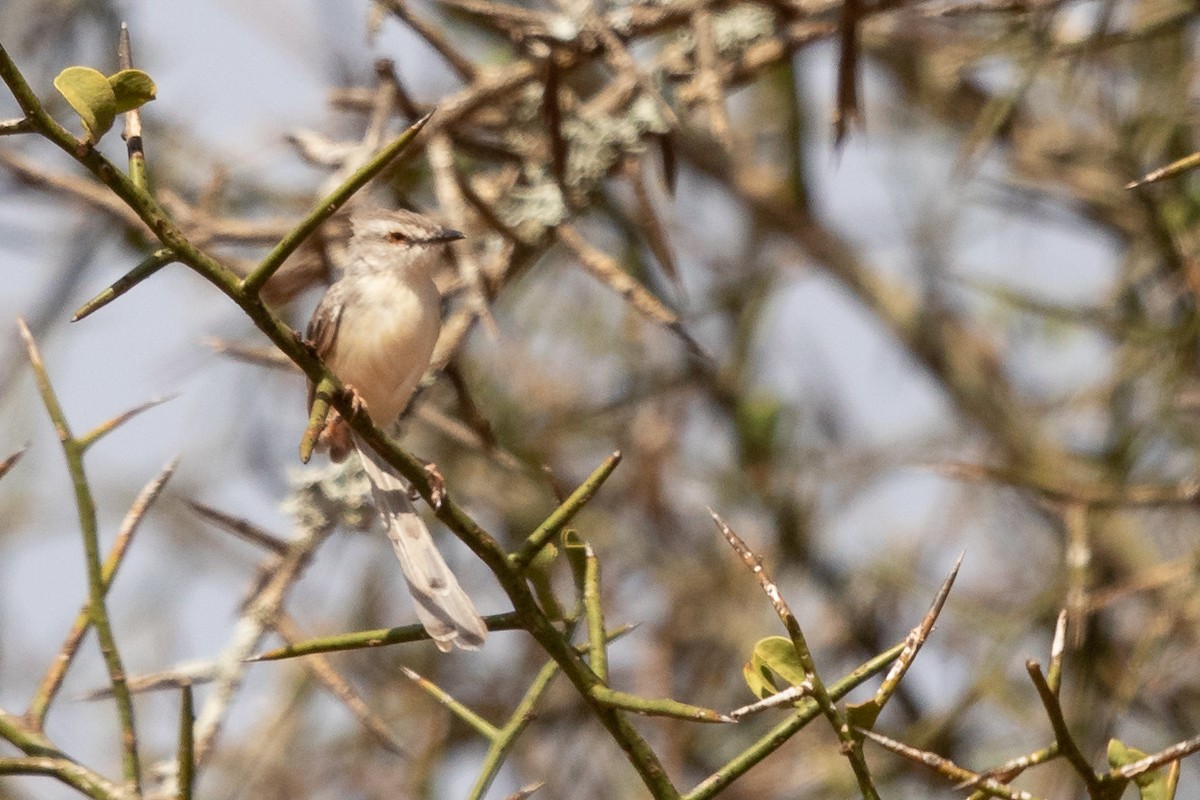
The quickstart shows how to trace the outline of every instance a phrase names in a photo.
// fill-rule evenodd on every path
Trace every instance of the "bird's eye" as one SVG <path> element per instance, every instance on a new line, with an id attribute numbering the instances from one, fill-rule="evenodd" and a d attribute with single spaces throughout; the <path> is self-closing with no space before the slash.
<path id="1" fill-rule="evenodd" d="M 405 234 L 398 231 L 393 231 L 388 233 L 387 239 L 394 243 L 406 243 L 410 240 Z"/>

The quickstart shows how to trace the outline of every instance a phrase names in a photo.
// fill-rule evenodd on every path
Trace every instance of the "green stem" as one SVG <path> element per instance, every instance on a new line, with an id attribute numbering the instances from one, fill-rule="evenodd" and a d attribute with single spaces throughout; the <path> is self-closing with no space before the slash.
<path id="1" fill-rule="evenodd" d="M 323 379 L 315 388 L 312 394 L 312 405 L 310 411 L 309 420 L 299 446 L 299 453 L 302 462 L 307 464 L 316 445 L 330 410 L 330 398 L 334 388 L 332 382 Z"/>
<path id="2" fill-rule="evenodd" d="M 731 718 L 714 710 L 669 699 L 651 699 L 619 691 L 598 684 L 591 689 L 593 697 L 608 706 L 633 712 L 642 715 L 671 717 L 690 721 L 712 723 L 724 723 L 735 722 Z"/>
<path id="3" fill-rule="evenodd" d="M 146 411 L 173 399 L 172 395 L 167 397 L 151 400 L 101 423 L 83 435 L 76 437 L 81 452 L 85 452 L 94 444 L 134 417 Z"/>
<path id="4" fill-rule="evenodd" d="M 195 720 L 192 684 L 188 683 L 181 687 L 180 716 L 177 755 L 177 780 L 179 791 L 179 800 L 192 800 L 195 778 L 194 724 Z"/>
<path id="5" fill-rule="evenodd" d="M 122 800 L 129 795 L 119 787 L 87 768 L 75 762 L 43 735 L 29 730 L 14 716 L 0 709 L 0 739 L 6 740 L 34 759 L 53 763 L 53 769 L 38 770 L 37 774 L 50 775 L 95 800 Z M 0 759 L 0 774 L 9 774 L 21 771 L 16 769 L 24 759 Z"/>
<path id="6" fill-rule="evenodd" d="M 156 273 L 162 268 L 176 259 L 175 255 L 171 250 L 163 248 L 157 250 L 144 259 L 130 271 L 116 281 L 109 287 L 81 306 L 73 315 L 71 321 L 77 322 L 115 300 L 138 284 Z"/>
<path id="7" fill-rule="evenodd" d="M 558 664 L 551 660 L 543 666 L 507 722 L 492 739 L 491 745 L 482 765 L 479 777 L 468 796 L 468 800 L 480 800 L 486 793 L 520 735 L 534 718 L 534 706 L 558 671 Z"/>
<path id="8" fill-rule="evenodd" d="M 64 413 L 54 391 L 35 343 L 23 320 L 19 320 L 20 331 L 26 343 L 30 362 L 35 374 L 40 396 L 58 435 L 64 453 L 72 483 L 83 542 L 88 583 L 89 617 L 96 632 L 116 703 L 121 730 L 123 772 L 128 790 L 136 794 L 141 793 L 140 764 L 137 746 L 133 706 L 125 672 L 110 621 L 105 598 L 107 588 L 100 553 L 96 508 L 83 464 L 84 446 L 72 436 Z"/>
<path id="9" fill-rule="evenodd" d="M 519 736 L 534 718 L 534 708 L 538 700 L 548 687 L 550 682 L 560 669 L 556 661 L 548 661 L 542 668 L 504 725 L 493 740 L 481 768 L 480 775 L 468 796 L 468 800 L 480 800 L 487 791 Z M 607 633 L 606 641 L 611 642 L 632 630 L 632 626 L 622 626 Z M 579 650 L 583 652 L 590 648 L 585 646 Z"/>
<path id="10" fill-rule="evenodd" d="M 46 715 L 60 688 L 67 672 L 91 623 L 90 604 L 86 602 L 74 621 L 58 654 L 52 662 L 32 698 L 26 718 L 31 728 L 40 732 L 43 728 Z M 172 462 L 150 483 L 142 491 L 122 526 L 103 565 L 102 572 L 105 593 L 109 590 L 126 553 L 139 526 L 144 512 L 157 497 L 174 471 L 176 462 Z"/>
<path id="11" fill-rule="evenodd" d="M 587 504 L 615 469 L 621 460 L 622 454 L 618 451 L 613 453 L 601 463 L 583 483 L 538 526 L 517 552 L 508 557 L 513 568 L 517 570 L 525 570 L 542 549 L 575 515 L 583 506 Z"/>
<path id="12" fill-rule="evenodd" d="M 729 761 L 723 767 L 683 796 L 681 800 L 708 800 L 718 795 L 733 782 L 788 741 L 795 734 L 823 712 L 814 700 L 806 699 L 796 705 L 796 710 L 785 720 Z M 839 700 L 859 685 L 885 669 L 900 655 L 906 644 L 902 641 L 864 663 L 838 681 L 828 686 L 829 696 L 834 701 Z"/>
<path id="13" fill-rule="evenodd" d="M 411 669 L 403 668 L 404 672 L 409 679 L 413 681 L 457 717 L 490 742 L 494 742 L 500 734 L 500 729 L 492 724 L 433 682 L 421 676 Z"/>
<path id="14" fill-rule="evenodd" d="M 296 249 L 315 231 L 317 227 L 332 215 L 369 181 L 383 170 L 409 146 L 432 115 L 432 111 L 417 121 L 318 203 L 301 222 L 279 242 L 242 283 L 242 287 L 247 296 L 256 296 L 262 287 Z"/>
<path id="15" fill-rule="evenodd" d="M 0 44 L 0 79 L 5 82 L 35 130 L 86 168 L 130 207 L 164 245 L 178 255 L 179 259 L 204 277 L 241 305 L 240 280 L 237 275 L 192 245 L 150 194 L 117 168 L 90 144 L 78 140 L 47 113 L 5 49 Z"/>
<path id="16" fill-rule="evenodd" d="M 598 559 L 590 545 L 586 545 L 586 553 L 583 598 L 588 631 L 589 651 L 589 664 L 601 682 L 607 684 L 609 680 L 604 620 L 600 588 L 600 568 Z"/>
<path id="17" fill-rule="evenodd" d="M 827 719 L 841 743 L 841 749 L 850 763 L 858 783 L 863 800 L 880 800 L 865 760 L 860 741 L 856 740 L 844 713 L 838 708 L 817 672 L 815 662 L 809 649 L 803 632 L 795 618 L 789 615 L 787 626 L 796 652 L 808 680 L 812 686 L 812 696 L 817 706 Z"/>
<path id="18" fill-rule="evenodd" d="M 298 642 L 257 655 L 246 660 L 254 662 L 281 660 L 314 654 L 361 649 L 429 640 L 430 636 L 420 623 L 386 629 L 360 631 Z M 521 629 L 522 625 L 516 614 L 510 612 L 483 617 L 489 631 Z"/>

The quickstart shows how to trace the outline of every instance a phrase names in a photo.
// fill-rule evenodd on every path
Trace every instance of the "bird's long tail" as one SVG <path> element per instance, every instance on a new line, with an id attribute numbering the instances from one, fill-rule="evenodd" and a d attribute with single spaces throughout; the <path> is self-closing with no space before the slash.
<path id="1" fill-rule="evenodd" d="M 471 600 L 448 567 L 433 540 L 429 530 L 412 505 L 405 483 L 373 449 L 355 436 L 355 443 L 365 471 L 372 485 L 374 501 L 395 551 L 416 606 L 417 616 L 440 650 L 448 653 L 454 644 L 463 649 L 477 649 L 486 639 L 487 628 Z"/>

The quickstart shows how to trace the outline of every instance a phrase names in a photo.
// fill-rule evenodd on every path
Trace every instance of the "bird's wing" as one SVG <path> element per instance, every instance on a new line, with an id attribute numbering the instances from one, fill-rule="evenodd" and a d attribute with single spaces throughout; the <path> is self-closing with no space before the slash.
<path id="1" fill-rule="evenodd" d="M 326 293 L 315 310 L 306 331 L 306 339 L 311 343 L 321 360 L 327 360 L 332 352 L 335 345 L 342 312 L 345 305 L 339 285 L 334 284 Z M 315 388 L 310 380 L 308 387 L 308 406 L 310 410 L 314 399 Z"/>

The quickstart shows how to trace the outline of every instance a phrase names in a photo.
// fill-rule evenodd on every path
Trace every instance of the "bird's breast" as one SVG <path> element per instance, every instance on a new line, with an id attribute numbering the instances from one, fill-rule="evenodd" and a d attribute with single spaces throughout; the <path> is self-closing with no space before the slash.
<path id="1" fill-rule="evenodd" d="M 373 420 L 380 425 L 389 425 L 404 411 L 429 363 L 440 328 L 440 298 L 431 280 L 414 286 L 398 280 L 388 274 L 362 276 L 342 313 L 329 365 L 342 382 L 353 386 L 365 402 Z"/>

